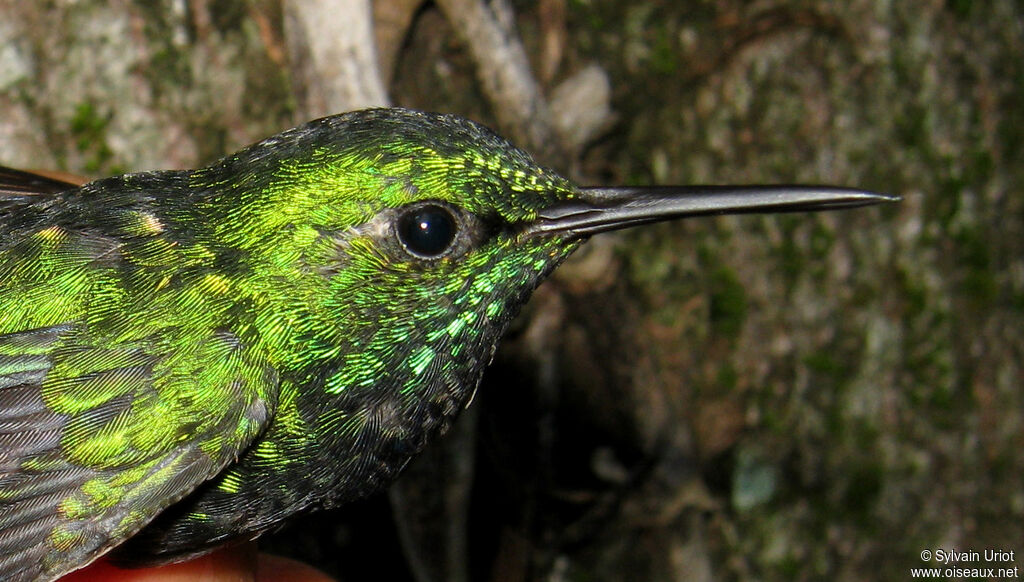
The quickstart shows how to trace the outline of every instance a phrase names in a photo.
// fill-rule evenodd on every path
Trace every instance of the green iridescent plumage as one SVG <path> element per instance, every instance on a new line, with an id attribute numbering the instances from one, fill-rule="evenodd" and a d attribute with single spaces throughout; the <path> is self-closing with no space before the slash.
<path id="1" fill-rule="evenodd" d="M 254 536 L 300 510 L 337 505 L 382 487 L 466 405 L 507 323 L 539 282 L 592 232 L 672 217 L 725 211 L 814 209 L 876 202 L 882 196 L 842 189 L 657 190 L 577 188 L 489 131 L 463 119 L 385 108 L 330 117 L 284 132 L 201 170 L 134 174 L 100 180 L 79 188 L 11 172 L 0 198 L 0 577 L 6 580 L 47 580 L 83 565 L 117 545 L 121 560 L 145 563 L 178 559 L 207 551 L 230 539 Z"/>

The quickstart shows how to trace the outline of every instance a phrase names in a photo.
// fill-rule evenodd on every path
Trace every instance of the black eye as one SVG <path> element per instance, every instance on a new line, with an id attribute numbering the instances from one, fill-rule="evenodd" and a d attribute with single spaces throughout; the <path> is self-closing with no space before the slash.
<path id="1" fill-rule="evenodd" d="M 452 245 L 455 239 L 457 228 L 456 220 L 451 211 L 442 206 L 434 204 L 428 204 L 409 209 L 399 216 L 397 224 L 397 234 L 402 243 L 410 253 L 425 258 L 435 258 L 444 254 Z"/>

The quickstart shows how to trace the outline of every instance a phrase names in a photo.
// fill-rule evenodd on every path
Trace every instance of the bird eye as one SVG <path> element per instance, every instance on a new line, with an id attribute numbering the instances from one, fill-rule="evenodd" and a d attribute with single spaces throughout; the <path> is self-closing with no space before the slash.
<path id="1" fill-rule="evenodd" d="M 441 205 L 428 203 L 405 210 L 398 218 L 397 225 L 397 235 L 404 247 L 412 254 L 422 258 L 437 258 L 444 254 L 452 245 L 455 240 L 457 229 L 457 221 L 450 210 Z"/>

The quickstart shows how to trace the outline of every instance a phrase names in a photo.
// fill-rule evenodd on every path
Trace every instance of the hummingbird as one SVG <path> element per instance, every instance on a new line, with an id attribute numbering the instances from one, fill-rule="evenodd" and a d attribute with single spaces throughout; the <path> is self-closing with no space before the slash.
<path id="1" fill-rule="evenodd" d="M 0 170 L 0 579 L 13 582 L 53 580 L 111 551 L 119 562 L 142 565 L 185 560 L 232 542 L 252 539 L 298 513 L 338 506 L 381 489 L 468 405 L 506 327 L 539 283 L 593 234 L 670 219 L 728 213 L 807 211 L 855 207 L 898 198 L 851 188 L 808 186 L 579 187 L 486 128 L 460 117 L 386 107 L 331 116 L 285 131 L 199 169 L 134 173 L 76 184 L 13 169 Z"/>

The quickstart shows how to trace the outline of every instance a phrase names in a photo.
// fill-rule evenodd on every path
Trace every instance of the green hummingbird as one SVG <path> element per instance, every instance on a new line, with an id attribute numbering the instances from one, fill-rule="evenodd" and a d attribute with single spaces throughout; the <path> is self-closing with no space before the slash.
<path id="1" fill-rule="evenodd" d="M 458 117 L 398 109 L 374 109 L 327 117 L 278 134 L 201 169 L 127 174 L 78 185 L 15 170 L 0 171 L 0 580 L 49 581 L 115 549 L 121 561 L 153 564 L 195 557 L 228 542 L 252 539 L 298 512 L 337 506 L 381 489 L 468 404 L 505 328 L 539 283 L 591 234 L 695 214 L 802 211 L 859 206 L 897 198 L 855 189 L 799 186 L 580 188 L 482 126 Z"/>

